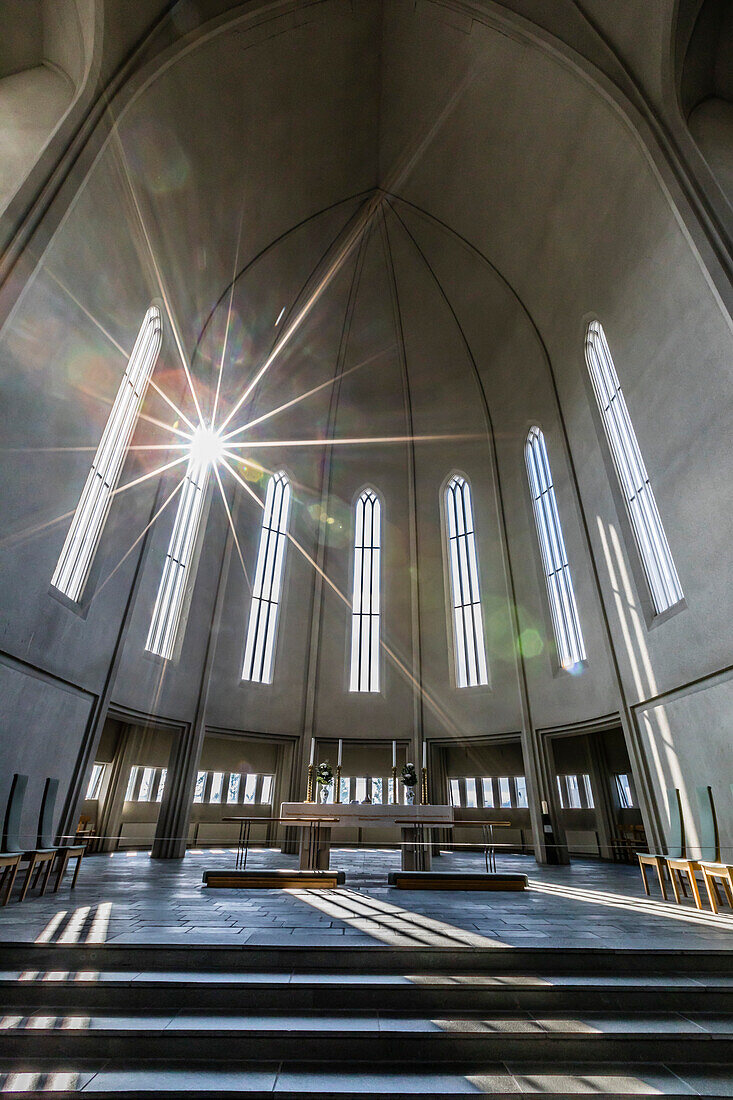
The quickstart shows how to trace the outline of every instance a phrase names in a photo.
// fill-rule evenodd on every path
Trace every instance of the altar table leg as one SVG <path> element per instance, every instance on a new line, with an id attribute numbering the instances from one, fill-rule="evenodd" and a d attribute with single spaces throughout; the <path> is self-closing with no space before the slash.
<path id="1" fill-rule="evenodd" d="M 408 826 L 402 828 L 401 869 L 405 871 L 431 871 L 431 856 L 430 845 L 425 843 L 425 831 L 423 826 Z"/>
<path id="2" fill-rule="evenodd" d="M 316 821 L 307 826 L 303 826 L 300 831 L 299 866 L 301 870 L 329 870 L 331 828 L 325 828 Z"/>

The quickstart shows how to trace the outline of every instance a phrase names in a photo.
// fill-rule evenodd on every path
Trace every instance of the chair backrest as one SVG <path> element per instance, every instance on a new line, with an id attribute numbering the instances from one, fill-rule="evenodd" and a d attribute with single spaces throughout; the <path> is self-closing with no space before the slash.
<path id="1" fill-rule="evenodd" d="M 686 849 L 684 821 L 682 814 L 680 795 L 678 788 L 668 788 L 667 792 L 670 817 L 670 828 L 668 845 L 666 854 L 672 858 L 684 858 Z"/>
<path id="2" fill-rule="evenodd" d="M 39 819 L 37 843 L 39 849 L 46 849 L 54 847 L 53 824 L 53 819 L 59 783 L 58 778 L 46 777 Z"/>
<path id="3" fill-rule="evenodd" d="M 21 844 L 20 835 L 21 815 L 29 776 L 15 773 L 12 782 L 5 815 L 2 840 L 2 851 L 13 852 L 23 851 L 25 847 Z"/>
<path id="4" fill-rule="evenodd" d="M 697 786 L 696 791 L 701 820 L 700 847 L 700 859 L 709 861 L 720 862 L 720 849 L 719 830 L 711 786 Z"/>

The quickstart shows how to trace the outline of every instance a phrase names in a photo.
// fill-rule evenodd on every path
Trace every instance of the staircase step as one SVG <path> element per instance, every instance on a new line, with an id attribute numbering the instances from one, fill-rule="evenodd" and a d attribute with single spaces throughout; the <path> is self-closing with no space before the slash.
<path id="1" fill-rule="evenodd" d="M 574 948 L 455 947 L 450 949 L 429 947 L 334 946 L 322 947 L 277 946 L 272 948 L 244 945 L 86 944 L 40 944 L 0 943 L 0 970 L 86 970 L 134 972 L 164 970 L 186 972 L 252 972 L 307 973 L 414 974 L 573 974 L 593 977 L 598 975 L 681 974 L 728 976 L 733 979 L 733 951 L 700 949 L 656 951 Z"/>
<path id="2" fill-rule="evenodd" d="M 673 1027 L 640 1028 L 632 1018 L 605 1030 L 579 1020 L 558 1020 L 552 1028 L 528 1020 L 456 1020 L 437 1022 L 434 1028 L 425 1021 L 392 1021 L 341 1019 L 299 1021 L 299 1026 L 282 1027 L 279 1018 L 207 1019 L 174 1020 L 147 1018 L 111 1018 L 99 1020 L 100 1026 L 44 1027 L 36 1025 L 55 1022 L 53 1018 L 32 1021 L 32 1026 L 6 1027 L 0 1030 L 0 1057 L 96 1058 L 207 1061 L 220 1059 L 294 1061 L 304 1054 L 344 1070 L 354 1061 L 393 1063 L 395 1067 L 407 1063 L 460 1063 L 465 1068 L 485 1062 L 566 1060 L 635 1062 L 683 1060 L 704 1063 L 733 1063 L 733 1031 L 705 1030 L 688 1021 Z"/>
<path id="3" fill-rule="evenodd" d="M 62 1067 L 37 1060 L 19 1072 L 0 1067 L 0 1089 L 3 1095 L 21 1095 L 27 1098 L 48 1096 L 51 1091 L 58 1097 L 80 1095 L 93 1098 L 161 1097 L 166 1100 L 179 1096 L 210 1098 L 226 1096 L 232 1100 L 260 1100 L 274 1095 L 289 1100 L 305 1096 L 347 1100 L 382 1094 L 394 1100 L 420 1095 L 435 1100 L 469 1094 L 488 1094 L 501 1100 L 522 1093 L 551 1095 L 556 1100 L 575 1098 L 580 1093 L 593 1093 L 597 1100 L 645 1095 L 689 1095 L 692 1091 L 723 1098 L 733 1095 L 731 1072 L 726 1066 L 667 1067 L 653 1062 L 632 1067 L 619 1063 L 598 1064 L 558 1063 L 521 1067 L 502 1064 L 488 1065 L 469 1073 L 454 1071 L 396 1072 L 379 1065 L 356 1067 L 349 1072 L 334 1072 L 328 1065 L 300 1064 L 283 1070 L 278 1064 L 192 1068 L 138 1064 L 114 1068 L 66 1062 Z"/>
<path id="4" fill-rule="evenodd" d="M 118 972 L 6 971 L 0 977 L 0 1002 L 7 1010 L 34 1009 L 94 1011 L 114 1004 L 116 1010 L 176 1011 L 182 1009 L 249 1011 L 390 1011 L 539 1010 L 589 1010 L 596 1009 L 723 1012 L 733 1003 L 733 986 L 710 976 L 695 980 L 686 976 L 597 977 L 583 982 L 576 976 L 479 975 L 320 975 L 208 973 L 195 974 L 163 971 L 128 974 Z"/>

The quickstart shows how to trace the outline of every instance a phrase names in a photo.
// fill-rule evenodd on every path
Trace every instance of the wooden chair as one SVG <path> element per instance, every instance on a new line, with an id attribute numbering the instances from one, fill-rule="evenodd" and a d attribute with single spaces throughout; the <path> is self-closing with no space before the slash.
<path id="1" fill-rule="evenodd" d="M 712 911 L 718 913 L 721 899 L 718 889 L 718 881 L 722 884 L 728 903 L 733 909 L 733 866 L 721 861 L 719 829 L 712 789 L 709 785 L 707 788 L 698 788 L 698 797 L 700 801 L 703 830 L 703 845 L 699 865 Z M 709 843 L 705 847 L 705 839 Z"/>
<path id="2" fill-rule="evenodd" d="M 681 902 L 677 882 L 683 883 L 683 874 L 687 878 L 693 898 L 698 909 L 703 908 L 696 877 L 697 873 L 703 874 L 702 861 L 711 866 L 720 866 L 720 848 L 718 827 L 711 786 L 698 786 L 696 792 L 700 813 L 701 828 L 700 833 L 700 855 L 698 859 L 680 857 L 676 858 L 668 858 L 667 863 L 677 904 Z"/>
<path id="3" fill-rule="evenodd" d="M 59 784 L 59 779 L 47 777 L 45 785 L 39 821 L 37 844 L 39 850 L 46 850 L 54 848 L 57 871 L 54 892 L 57 892 L 70 861 L 76 858 L 76 864 L 72 881 L 71 888 L 75 887 L 83 857 L 86 850 L 86 844 L 79 842 L 75 836 L 73 843 L 58 846 L 54 846 L 53 819 Z M 47 874 L 51 873 L 51 866 Z"/>
<path id="4" fill-rule="evenodd" d="M 0 855 L 0 868 L 2 868 L 2 877 L 0 881 L 0 890 L 4 889 L 2 905 L 6 905 L 10 898 L 23 855 L 19 844 L 13 846 L 12 842 L 19 834 L 20 820 L 27 782 L 27 777 L 15 775 L 13 779 L 7 805 L 4 822 Z"/>
<path id="5" fill-rule="evenodd" d="M 668 859 L 670 855 L 672 858 L 685 857 L 685 834 L 679 790 L 675 787 L 667 790 L 670 818 L 670 838 L 668 854 L 644 852 L 637 853 L 643 885 L 646 894 L 650 897 L 650 892 L 646 869 L 649 866 L 653 867 L 656 871 L 663 899 L 667 901 L 667 894 L 665 880 L 665 876 L 668 872 L 672 881 L 673 889 L 677 890 L 668 867 Z M 681 886 L 686 897 L 684 885 Z"/>
<path id="6" fill-rule="evenodd" d="M 719 912 L 720 898 L 718 891 L 718 880 L 722 883 L 729 906 L 733 909 L 733 865 L 700 861 L 700 865 L 712 911 L 717 914 Z"/>

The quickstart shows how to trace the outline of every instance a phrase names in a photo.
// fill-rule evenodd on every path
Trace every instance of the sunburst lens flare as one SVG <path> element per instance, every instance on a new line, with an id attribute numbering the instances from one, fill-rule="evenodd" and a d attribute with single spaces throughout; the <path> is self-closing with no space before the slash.
<path id="1" fill-rule="evenodd" d="M 213 429 L 202 424 L 194 433 L 189 444 L 189 451 L 192 458 L 203 465 L 215 465 L 222 457 L 224 449 L 223 441 L 219 433 Z"/>

